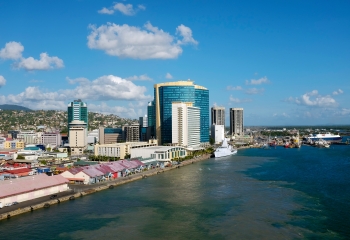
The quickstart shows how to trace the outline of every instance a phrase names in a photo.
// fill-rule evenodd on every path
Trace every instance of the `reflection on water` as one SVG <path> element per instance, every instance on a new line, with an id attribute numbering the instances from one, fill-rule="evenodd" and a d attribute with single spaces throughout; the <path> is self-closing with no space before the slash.
<path id="1" fill-rule="evenodd" d="M 211 159 L 115 188 L 84 197 L 75 201 L 64 203 L 5 221 L 0 223 L 0 232 L 4 234 L 5 240 L 15 235 L 19 238 L 38 239 L 162 239 L 267 239 L 338 238 L 338 234 L 324 226 L 324 222 L 328 217 L 328 213 L 319 199 L 297 189 L 293 181 L 271 180 L 258 178 L 269 176 L 271 168 L 265 166 L 271 164 L 278 164 L 284 160 L 275 156 L 254 157 L 252 151 L 249 149 L 237 155 L 219 160 Z M 255 174 L 249 174 L 252 169 Z"/>

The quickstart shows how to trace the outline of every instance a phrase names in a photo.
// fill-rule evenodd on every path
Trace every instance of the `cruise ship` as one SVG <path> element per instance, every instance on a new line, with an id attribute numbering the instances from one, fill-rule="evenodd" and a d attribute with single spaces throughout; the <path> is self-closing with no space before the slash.
<path id="1" fill-rule="evenodd" d="M 216 149 L 214 153 L 216 159 L 217 158 L 228 156 L 237 153 L 237 150 L 232 148 L 232 146 L 227 143 L 227 139 L 225 137 L 222 144 L 222 145 Z"/>
<path id="2" fill-rule="evenodd" d="M 343 139 L 342 138 L 338 133 L 337 135 L 330 133 L 324 133 L 320 134 L 310 134 L 307 138 L 307 140 L 316 141 L 320 140 L 320 139 L 332 142 L 339 142 Z"/>

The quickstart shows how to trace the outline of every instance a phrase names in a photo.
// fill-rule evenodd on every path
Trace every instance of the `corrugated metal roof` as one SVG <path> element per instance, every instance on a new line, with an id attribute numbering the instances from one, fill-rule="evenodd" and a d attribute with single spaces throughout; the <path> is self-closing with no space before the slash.
<path id="1" fill-rule="evenodd" d="M 105 175 L 104 174 L 104 173 L 95 168 L 91 166 L 83 170 L 82 171 L 86 174 L 91 177 L 96 177 Z"/>
<path id="2" fill-rule="evenodd" d="M 0 199 L 8 196 L 17 195 L 19 194 L 50 187 L 64 184 L 69 182 L 66 179 L 60 175 L 50 176 L 45 175 L 47 174 L 42 174 L 38 175 L 32 176 L 10 180 L 2 181 L 0 181 Z"/>

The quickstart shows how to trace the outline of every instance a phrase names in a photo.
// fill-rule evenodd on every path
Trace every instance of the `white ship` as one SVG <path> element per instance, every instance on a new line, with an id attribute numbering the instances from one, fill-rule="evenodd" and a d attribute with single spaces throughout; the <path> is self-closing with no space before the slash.
<path id="1" fill-rule="evenodd" d="M 223 157 L 235 154 L 237 153 L 237 150 L 232 148 L 232 146 L 227 143 L 227 139 L 225 137 L 222 144 L 222 145 L 216 149 L 214 153 L 215 157 L 216 158 Z"/>
<path id="2" fill-rule="evenodd" d="M 307 138 L 308 141 L 313 141 L 324 140 L 332 142 L 340 142 L 342 141 L 342 137 L 338 134 L 337 135 L 330 133 L 324 133 L 322 134 L 310 134 Z"/>

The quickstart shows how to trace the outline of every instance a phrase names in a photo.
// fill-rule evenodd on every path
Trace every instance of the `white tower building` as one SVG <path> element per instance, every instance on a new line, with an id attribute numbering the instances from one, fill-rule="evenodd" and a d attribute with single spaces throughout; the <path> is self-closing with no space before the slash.
<path id="1" fill-rule="evenodd" d="M 192 103 L 174 102 L 172 105 L 172 143 L 189 148 L 194 148 L 200 146 L 200 108 L 192 106 Z"/>

